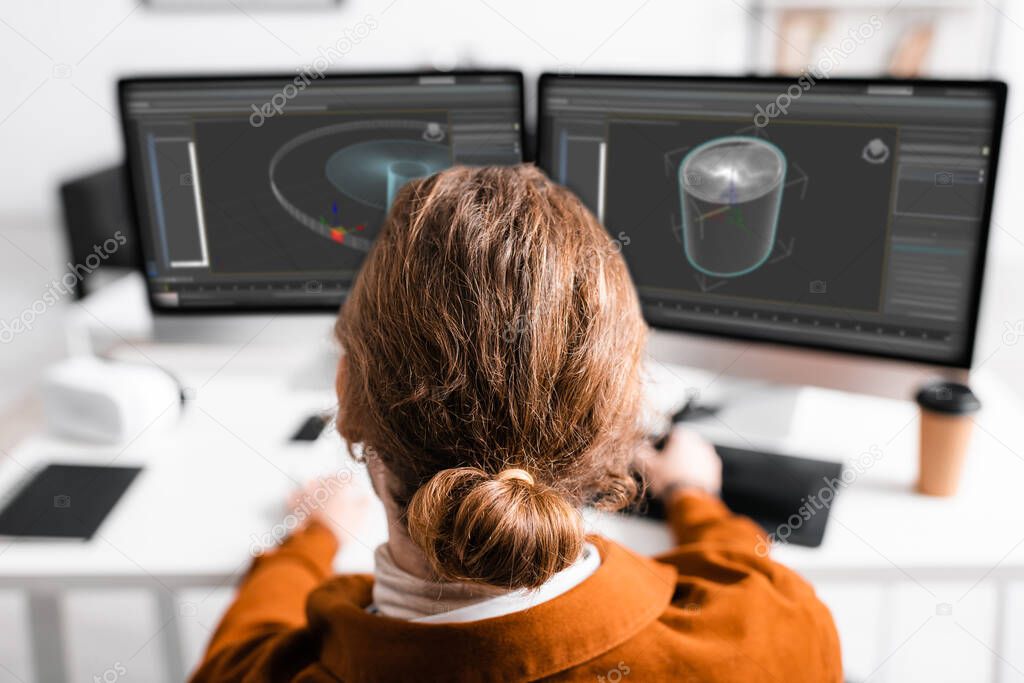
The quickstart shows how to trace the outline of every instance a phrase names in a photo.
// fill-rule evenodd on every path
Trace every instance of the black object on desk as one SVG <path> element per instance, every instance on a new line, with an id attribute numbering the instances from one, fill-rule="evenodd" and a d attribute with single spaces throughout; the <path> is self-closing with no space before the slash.
<path id="1" fill-rule="evenodd" d="M 721 499 L 732 511 L 750 517 L 773 536 L 773 541 L 817 548 L 822 543 L 832 500 L 836 494 L 843 466 L 839 463 L 715 445 L 723 462 Z M 642 516 L 665 519 L 665 511 L 661 500 L 646 496 L 631 512 Z"/>
<path id="2" fill-rule="evenodd" d="M 90 539 L 95 532 L 141 470 L 139 467 L 124 467 L 53 464 L 47 466 L 32 477 L 14 496 L 0 512 L 0 535 L 10 536 Z"/>
<path id="3" fill-rule="evenodd" d="M 295 441 L 313 441 L 317 440 L 328 424 L 329 418 L 319 414 L 308 417 L 293 435 L 290 440 Z"/>
<path id="4" fill-rule="evenodd" d="M 60 195 L 65 233 L 69 246 L 71 263 L 89 263 L 85 260 L 94 254 L 94 249 L 119 234 L 125 242 L 115 249 L 107 249 L 100 270 L 115 267 L 130 269 L 141 268 L 137 239 L 137 230 L 129 199 L 126 171 L 123 163 L 94 173 L 67 181 L 60 186 Z M 90 272 L 85 279 L 74 284 L 75 298 L 81 298 L 89 288 Z"/>

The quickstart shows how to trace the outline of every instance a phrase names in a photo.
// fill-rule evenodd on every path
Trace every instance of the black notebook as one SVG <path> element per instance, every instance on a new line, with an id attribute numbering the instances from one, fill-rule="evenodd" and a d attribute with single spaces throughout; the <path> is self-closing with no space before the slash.
<path id="1" fill-rule="evenodd" d="M 13 497 L 0 512 L 0 536 L 11 536 L 88 539 L 92 536 L 141 470 L 137 467 L 128 467 L 52 464 L 35 474 Z"/>

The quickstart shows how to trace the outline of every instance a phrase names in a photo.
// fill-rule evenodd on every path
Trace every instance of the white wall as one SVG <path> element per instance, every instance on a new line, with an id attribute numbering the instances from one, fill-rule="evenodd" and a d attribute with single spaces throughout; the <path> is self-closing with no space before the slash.
<path id="1" fill-rule="evenodd" d="M 0 91 L 0 158 L 4 174 L 0 189 L 0 221 L 3 214 L 34 214 L 52 209 L 56 181 L 120 158 L 121 146 L 116 118 L 115 81 L 121 75 L 160 72 L 274 71 L 292 72 L 318 55 L 317 48 L 331 46 L 369 15 L 378 26 L 335 65 L 338 70 L 448 66 L 455 60 L 474 65 L 518 67 L 532 74 L 544 69 L 737 72 L 742 62 L 743 9 L 730 2 L 705 3 L 631 0 L 618 3 L 479 0 L 418 2 L 414 0 L 346 0 L 336 9 L 299 12 L 240 10 L 230 6 L 223 10 L 190 12 L 158 10 L 129 0 L 34 0 L 0 5 L 0 63 L 5 82 Z"/>
<path id="2" fill-rule="evenodd" d="M 1024 390 L 1024 343 L 1006 343 L 1013 338 L 1004 335 L 1008 328 L 1024 325 L 1024 291 L 1020 274 L 1024 264 L 1024 194 L 1020 190 L 1024 172 L 1024 56 L 1024 2 L 1014 1 L 1003 5 L 996 19 L 998 34 L 994 46 L 994 72 L 991 77 L 1007 81 L 1010 89 L 1005 121 L 988 255 L 987 277 L 983 295 L 982 317 L 979 327 L 979 340 L 975 363 L 992 354 L 992 361 L 1020 391 Z"/>

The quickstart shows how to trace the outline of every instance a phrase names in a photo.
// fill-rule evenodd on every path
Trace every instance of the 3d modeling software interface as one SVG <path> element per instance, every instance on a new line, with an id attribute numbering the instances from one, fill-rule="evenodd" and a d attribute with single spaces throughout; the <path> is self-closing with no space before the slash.
<path id="1" fill-rule="evenodd" d="M 602 77 L 546 77 L 541 90 L 539 163 L 556 180 L 573 189 L 602 220 L 628 262 L 648 320 L 665 326 L 956 364 L 966 362 L 977 294 L 979 251 L 983 248 L 998 101 L 986 87 L 821 82 L 793 97 L 783 81 L 650 79 Z"/>
<path id="2" fill-rule="evenodd" d="M 127 81 L 122 92 L 133 178 L 139 210 L 146 269 L 154 302 L 164 308 L 337 306 L 343 299 L 397 192 L 408 182 L 453 165 L 515 164 L 521 161 L 521 84 L 517 75 L 461 74 L 438 76 L 327 77 L 307 82 L 285 78 L 213 80 Z"/>

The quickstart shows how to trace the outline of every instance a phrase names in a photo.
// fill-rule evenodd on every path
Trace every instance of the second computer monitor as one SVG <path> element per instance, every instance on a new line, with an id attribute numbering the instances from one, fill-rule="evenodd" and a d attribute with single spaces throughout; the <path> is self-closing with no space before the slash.
<path id="1" fill-rule="evenodd" d="M 309 73 L 288 76 L 139 79 L 122 81 L 120 90 L 126 149 L 151 301 L 156 310 L 171 311 L 336 308 L 345 296 L 398 191 L 410 180 L 425 177 L 454 164 L 485 165 L 515 164 L 522 160 L 522 77 L 517 72 L 332 76 Z"/>
<path id="2" fill-rule="evenodd" d="M 541 81 L 538 161 L 551 177 L 573 189 L 600 218 L 629 265 L 648 321 L 660 327 L 896 358 L 963 369 L 970 365 L 1006 90 L 1002 83 L 816 80 L 809 73 L 799 79 L 677 78 L 605 76 L 544 76 Z"/>

